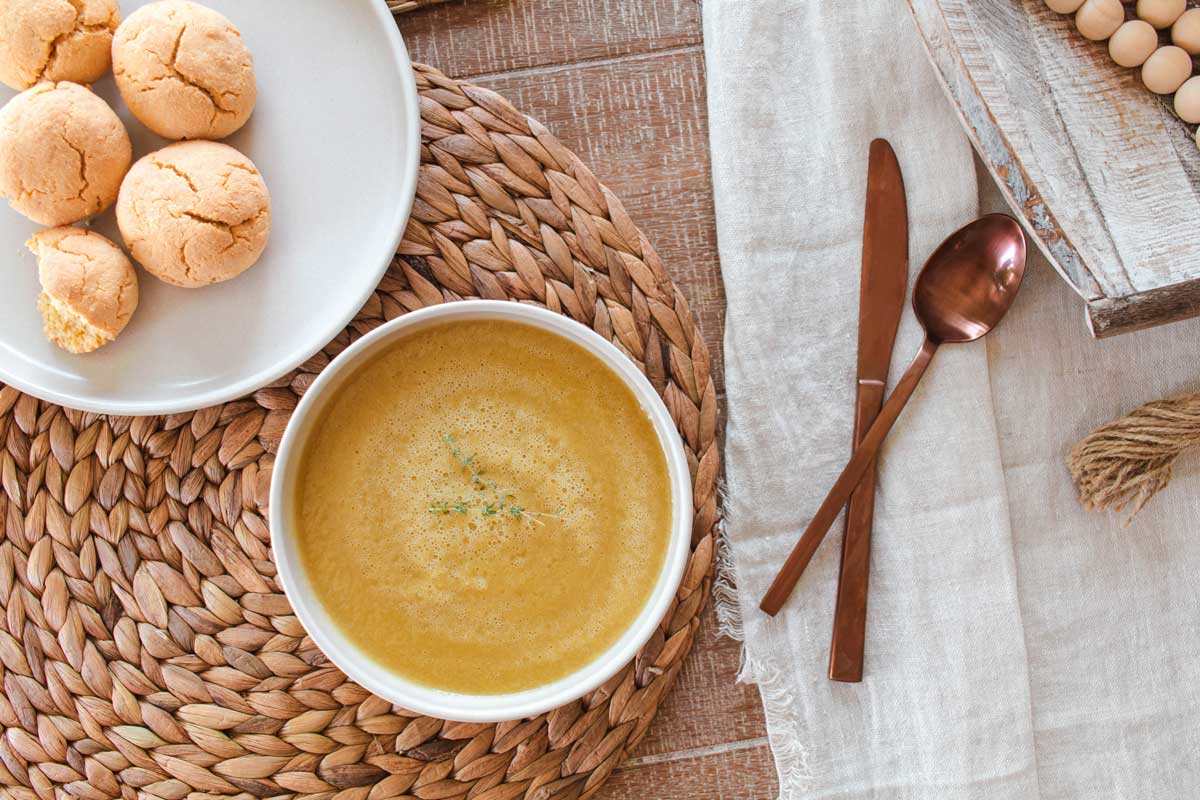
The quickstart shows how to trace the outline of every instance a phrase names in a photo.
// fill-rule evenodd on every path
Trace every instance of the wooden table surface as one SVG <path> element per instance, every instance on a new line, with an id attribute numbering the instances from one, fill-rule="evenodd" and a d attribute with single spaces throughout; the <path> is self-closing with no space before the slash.
<path id="1" fill-rule="evenodd" d="M 413 59 L 502 92 L 524 111 L 546 123 L 617 194 L 653 243 L 697 314 L 713 358 L 717 391 L 724 404 L 722 346 L 725 305 L 718 261 L 710 175 L 700 0 L 454 0 L 444 5 L 401 15 L 397 20 Z M 680 798 L 763 800 L 776 796 L 776 780 L 757 688 L 736 683 L 740 645 L 718 636 L 711 606 L 694 649 L 646 738 L 598 796 L 606 800 L 673 800 Z"/>

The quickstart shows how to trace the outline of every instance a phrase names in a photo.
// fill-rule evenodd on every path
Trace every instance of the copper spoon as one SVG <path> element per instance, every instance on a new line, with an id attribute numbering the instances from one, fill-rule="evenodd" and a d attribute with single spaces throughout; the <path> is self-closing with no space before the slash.
<path id="1" fill-rule="evenodd" d="M 760 603 L 760 609 L 773 616 L 780 610 L 836 517 L 867 470 L 941 344 L 971 342 L 989 333 L 1009 310 L 1021 284 L 1025 269 L 1026 243 L 1021 228 L 1011 216 L 991 213 L 970 223 L 949 236 L 926 261 L 913 290 L 913 308 L 926 334 L 924 343 L 809 524 Z"/>

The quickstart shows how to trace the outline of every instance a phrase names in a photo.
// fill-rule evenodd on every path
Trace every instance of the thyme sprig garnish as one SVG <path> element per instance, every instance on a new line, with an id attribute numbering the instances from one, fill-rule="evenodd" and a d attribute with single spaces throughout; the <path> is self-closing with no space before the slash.
<path id="1" fill-rule="evenodd" d="M 482 516 L 506 515 L 512 518 L 529 521 L 538 525 L 545 525 L 543 518 L 561 519 L 566 507 L 561 507 L 554 513 L 532 511 L 518 504 L 513 494 L 499 489 L 496 482 L 484 477 L 484 470 L 479 466 L 474 454 L 464 452 L 451 434 L 443 434 L 442 438 L 449 448 L 452 455 L 469 475 L 472 489 L 478 494 L 473 497 L 460 497 L 453 501 L 432 502 L 428 509 L 431 514 L 447 515 L 453 513 L 465 515 L 477 508 Z"/>

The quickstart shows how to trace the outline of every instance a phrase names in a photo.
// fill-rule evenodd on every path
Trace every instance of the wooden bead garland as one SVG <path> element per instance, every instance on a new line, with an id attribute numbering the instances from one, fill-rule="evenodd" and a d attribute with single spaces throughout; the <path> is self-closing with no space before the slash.
<path id="1" fill-rule="evenodd" d="M 1141 67 L 1142 83 L 1152 92 L 1162 95 L 1176 94 L 1172 103 L 1176 115 L 1187 124 L 1200 124 L 1200 76 L 1192 77 L 1194 55 L 1200 56 L 1200 8 L 1187 9 L 1187 0 L 1137 0 L 1136 19 L 1126 20 L 1125 6 L 1129 0 L 1043 0 L 1049 9 L 1061 14 L 1074 14 L 1075 27 L 1084 38 L 1094 41 L 1108 40 L 1108 50 L 1113 62 L 1125 68 Z M 1169 29 L 1172 44 L 1160 46 L 1160 31 Z M 1200 129 L 1195 134 L 1196 145 L 1200 148 Z"/>
<path id="2" fill-rule="evenodd" d="M 1194 124 L 1200 123 L 1200 76 L 1195 76 L 1188 79 L 1176 92 L 1174 98 L 1174 108 L 1177 115 L 1186 122 Z"/>
<path id="3" fill-rule="evenodd" d="M 1169 45 L 1159 48 L 1148 57 L 1142 68 L 1142 79 L 1147 88 L 1157 94 L 1172 94 L 1191 76 L 1192 62 L 1190 55 L 1180 47 Z"/>
<path id="4" fill-rule="evenodd" d="M 1124 10 L 1120 0 L 1086 0 L 1076 13 L 1075 20 L 1077 29 L 1085 38 L 1095 41 L 1102 41 L 1112 36 L 1124 21 Z"/>
<path id="5" fill-rule="evenodd" d="M 1129 20 L 1122 24 L 1110 39 L 1108 47 L 1111 58 L 1120 66 L 1130 68 L 1142 65 L 1157 48 L 1159 43 L 1158 35 L 1152 25 L 1143 20 Z"/>
<path id="6" fill-rule="evenodd" d="M 1171 29 L 1171 39 L 1174 44 L 1181 47 L 1192 55 L 1200 54 L 1200 8 L 1194 8 L 1186 11 L 1176 20 Z"/>
<path id="7" fill-rule="evenodd" d="M 1146 21 L 1158 29 L 1163 29 L 1171 26 L 1186 9 L 1186 0 L 1138 0 L 1136 11 L 1138 17 Z"/>
<path id="8" fill-rule="evenodd" d="M 1083 0 L 1045 0 L 1046 5 L 1053 11 L 1060 14 L 1071 14 L 1076 12 L 1083 3 Z"/>

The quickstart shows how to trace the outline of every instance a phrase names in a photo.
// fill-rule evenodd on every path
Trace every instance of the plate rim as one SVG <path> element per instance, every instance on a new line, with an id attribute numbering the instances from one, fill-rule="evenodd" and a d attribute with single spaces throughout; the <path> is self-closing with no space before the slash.
<path id="1" fill-rule="evenodd" d="M 246 396 L 290 372 L 318 353 L 350 323 L 370 298 L 389 267 L 402 240 L 415 199 L 420 161 L 420 115 L 415 75 L 410 57 L 398 26 L 384 0 L 367 0 L 382 28 L 399 74 L 400 100 L 410 111 L 402 134 L 407 151 L 405 168 L 392 223 L 394 230 L 386 253 L 382 254 L 374 279 L 349 311 L 329 326 L 322 327 L 289 355 L 269 367 L 243 378 L 212 389 L 166 401 L 104 401 L 37 386 L 13 375 L 4 362 L 0 359 L 0 383 L 44 401 L 85 412 L 121 416 L 149 416 L 189 412 L 226 403 Z"/>

